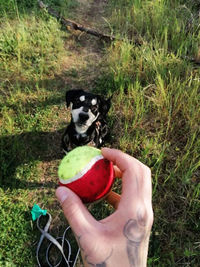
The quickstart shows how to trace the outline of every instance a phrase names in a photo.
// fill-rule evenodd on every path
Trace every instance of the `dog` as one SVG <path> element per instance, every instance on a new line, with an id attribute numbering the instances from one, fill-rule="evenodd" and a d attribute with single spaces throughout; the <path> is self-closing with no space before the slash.
<path id="1" fill-rule="evenodd" d="M 62 137 L 62 147 L 65 152 L 68 152 L 78 146 L 91 145 L 99 148 L 103 145 L 105 141 L 108 136 L 108 126 L 106 120 L 106 116 L 110 108 L 111 104 L 111 97 L 106 100 L 99 95 L 88 92 L 81 89 L 76 90 L 71 90 L 66 92 L 66 102 L 67 108 L 70 107 L 71 117 L 71 121 L 64 133 Z"/>

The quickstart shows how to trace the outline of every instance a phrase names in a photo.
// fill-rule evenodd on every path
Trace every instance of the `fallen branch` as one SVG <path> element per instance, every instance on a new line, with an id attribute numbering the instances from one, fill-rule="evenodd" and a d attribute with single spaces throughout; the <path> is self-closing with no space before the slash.
<path id="1" fill-rule="evenodd" d="M 42 1 L 38 1 L 40 8 L 45 9 L 49 12 L 48 13 L 55 17 L 66 27 L 70 27 L 75 30 L 78 30 L 82 32 L 85 32 L 92 35 L 100 38 L 106 41 L 109 41 L 120 40 L 116 38 L 116 37 L 108 35 L 101 33 L 96 30 L 89 28 L 86 27 L 71 20 L 67 19 L 63 18 L 65 17 L 60 16 L 58 12 L 57 12 L 53 9 L 44 4 Z"/>
<path id="2" fill-rule="evenodd" d="M 42 1 L 38 1 L 39 6 L 41 9 L 45 9 L 49 12 L 48 13 L 55 17 L 66 27 L 70 27 L 75 30 L 78 30 L 82 32 L 85 32 L 92 35 L 97 37 L 106 41 L 113 41 L 117 40 L 121 41 L 124 39 L 117 38 L 113 36 L 108 35 L 101 33 L 96 30 L 89 28 L 86 27 L 71 20 L 67 19 L 63 18 L 65 17 L 60 16 L 60 14 L 53 9 L 44 4 Z M 185 59 L 198 66 L 200 65 L 200 61 L 198 59 L 187 57 L 182 57 L 182 59 Z M 135 38 L 134 42 L 132 39 L 132 41 L 135 45 L 139 45 L 139 46 L 143 44 L 143 41 L 141 37 L 140 39 L 136 33 Z M 154 50 L 156 49 L 154 48 L 153 48 Z"/>

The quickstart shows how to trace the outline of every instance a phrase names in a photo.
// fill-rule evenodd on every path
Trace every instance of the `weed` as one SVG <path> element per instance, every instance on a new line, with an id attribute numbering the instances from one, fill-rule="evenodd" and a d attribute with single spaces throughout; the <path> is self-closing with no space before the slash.
<path id="1" fill-rule="evenodd" d="M 124 41 L 117 41 L 109 46 L 104 47 L 104 55 L 99 78 L 93 83 L 95 92 L 107 95 L 113 94 L 111 111 L 109 117 L 112 139 L 108 145 L 122 150 L 137 158 L 152 168 L 153 202 L 155 217 L 150 244 L 148 266 L 199 266 L 199 242 L 198 238 L 200 231 L 199 217 L 200 201 L 199 170 L 200 166 L 199 117 L 199 92 L 200 70 L 189 59 L 198 60 L 200 33 L 199 35 L 198 1 L 144 0 L 116 0 L 108 2 L 109 19 L 106 19 L 110 29 L 116 35 L 124 37 Z M 1 110 L 0 121 L 1 128 L 0 147 L 1 174 L 0 179 L 0 245 L 3 249 L 0 255 L 0 266 L 35 266 L 35 245 L 39 237 L 30 217 L 30 210 L 33 204 L 37 203 L 48 209 L 55 219 L 52 229 L 56 236 L 65 226 L 65 221 L 61 215 L 54 194 L 57 183 L 57 166 L 62 155 L 60 151 L 60 140 L 66 120 L 64 101 L 65 90 L 71 87 L 65 83 L 70 80 L 85 87 L 95 75 L 87 70 L 85 62 L 78 62 L 79 57 L 86 60 L 89 56 L 85 53 L 81 54 L 82 45 L 78 38 L 70 39 L 70 34 L 62 31 L 58 22 L 43 11 L 38 10 L 37 1 L 2 0 L 0 4 L 1 23 L 0 42 L 0 106 Z M 61 12 L 65 16 L 74 14 L 74 8 L 80 5 L 75 1 L 60 1 L 50 0 L 45 2 Z M 104 202 L 90 209 L 93 215 L 99 219 L 108 215 L 114 211 Z M 69 59 L 69 52 L 66 47 L 70 48 L 70 43 L 76 53 L 75 65 Z M 115 191 L 121 192 L 121 184 L 118 180 L 113 187 Z M 89 64 L 96 63 L 94 71 L 96 72 L 97 61 L 88 60 Z M 142 41 L 139 46 L 133 41 L 137 38 Z M 68 66 L 62 71 L 63 64 Z M 90 39 L 90 44 L 95 41 Z"/>
<path id="2" fill-rule="evenodd" d="M 117 110 L 118 123 L 114 124 L 113 131 L 118 137 L 116 141 L 121 149 L 135 156 L 151 167 L 153 176 L 153 198 L 155 217 L 152 242 L 150 246 L 150 252 L 149 265 L 170 266 L 188 263 L 196 267 L 199 263 L 198 252 L 193 245 L 197 240 L 197 233 L 199 233 L 199 223 L 194 219 L 192 223 L 192 217 L 197 215 L 199 206 L 199 168 L 200 160 L 199 125 L 199 76 L 200 72 L 185 57 L 186 55 L 192 58 L 196 55 L 200 38 L 198 30 L 199 26 L 194 7 L 189 0 L 185 5 L 180 1 L 131 1 L 115 1 L 111 3 L 111 7 L 114 11 L 109 23 L 113 26 L 113 30 L 130 41 L 124 42 L 118 41 L 108 50 L 107 61 L 110 68 L 109 74 L 113 82 L 112 89 L 116 94 L 112 113 L 112 117 Z M 143 43 L 139 46 L 132 44 L 136 35 L 143 39 Z M 193 17 L 193 23 L 189 27 L 189 21 Z M 156 246 L 152 243 L 156 241 Z"/>

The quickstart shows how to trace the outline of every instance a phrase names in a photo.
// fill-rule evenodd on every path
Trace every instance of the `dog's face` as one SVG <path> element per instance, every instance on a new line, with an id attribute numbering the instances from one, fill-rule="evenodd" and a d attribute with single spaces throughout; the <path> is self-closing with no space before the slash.
<path id="1" fill-rule="evenodd" d="M 110 99 L 106 100 L 102 99 L 99 95 L 97 95 L 81 90 L 71 90 L 66 93 L 66 97 L 67 107 L 70 107 L 73 122 L 75 125 L 76 129 L 78 133 L 83 133 L 87 131 L 87 130 L 97 118 L 101 115 L 105 116 L 107 113 L 110 107 Z"/>

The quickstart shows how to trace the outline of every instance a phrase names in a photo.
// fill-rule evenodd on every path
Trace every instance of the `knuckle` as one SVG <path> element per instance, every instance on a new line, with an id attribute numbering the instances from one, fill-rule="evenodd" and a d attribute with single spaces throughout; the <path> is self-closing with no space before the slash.
<path id="1" fill-rule="evenodd" d="M 144 169 L 144 173 L 146 177 L 151 177 L 151 169 L 147 166 L 145 164 Z"/>
<path id="2" fill-rule="evenodd" d="M 146 228 L 148 229 L 152 227 L 153 221 L 153 211 L 151 206 L 149 207 L 143 203 L 138 206 L 137 216 L 138 222 Z"/>
<path id="3" fill-rule="evenodd" d="M 152 227 L 154 219 L 154 215 L 152 207 L 151 209 L 148 209 L 148 220 L 147 224 L 149 227 L 150 229 Z"/>

